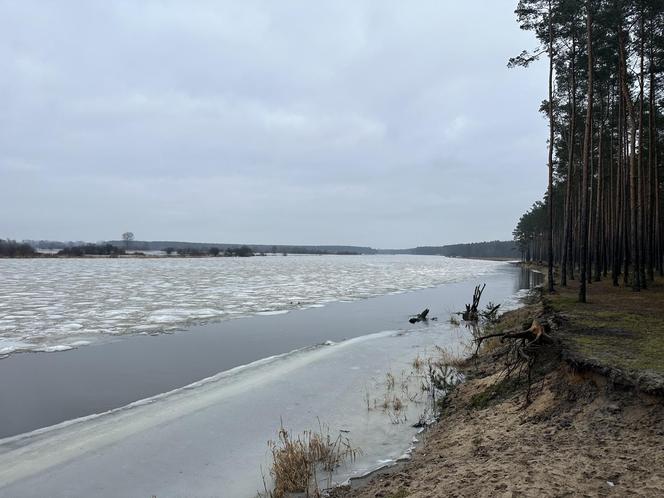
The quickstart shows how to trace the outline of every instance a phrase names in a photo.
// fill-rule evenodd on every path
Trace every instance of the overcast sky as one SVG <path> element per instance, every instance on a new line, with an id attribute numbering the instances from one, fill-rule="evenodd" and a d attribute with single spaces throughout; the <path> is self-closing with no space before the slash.
<path id="1" fill-rule="evenodd" d="M 546 66 L 542 63 L 528 70 L 506 68 L 507 58 L 535 45 L 531 34 L 520 31 L 513 15 L 516 0 L 346 1 L 137 1 L 0 1 L 0 237 L 92 241 L 119 238 L 122 231 L 133 230 L 137 239 L 300 244 L 352 244 L 388 248 L 510 238 L 517 219 L 546 188 L 546 120 L 536 111 L 546 91 Z"/>

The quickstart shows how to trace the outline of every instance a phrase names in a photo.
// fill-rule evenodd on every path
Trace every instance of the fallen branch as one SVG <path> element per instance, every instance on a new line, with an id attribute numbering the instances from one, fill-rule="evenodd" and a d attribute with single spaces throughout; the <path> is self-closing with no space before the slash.
<path id="1" fill-rule="evenodd" d="M 410 318 L 409 321 L 412 324 L 423 321 L 427 321 L 427 317 L 430 310 L 427 308 L 417 315 Z"/>
<path id="2" fill-rule="evenodd" d="M 529 345 L 541 341 L 552 342 L 552 339 L 546 332 L 543 325 L 537 320 L 533 320 L 531 327 L 523 331 L 518 331 L 494 333 L 478 337 L 476 340 L 477 346 L 477 352 L 483 341 L 491 338 L 500 337 L 502 342 L 508 339 L 526 339 Z"/>

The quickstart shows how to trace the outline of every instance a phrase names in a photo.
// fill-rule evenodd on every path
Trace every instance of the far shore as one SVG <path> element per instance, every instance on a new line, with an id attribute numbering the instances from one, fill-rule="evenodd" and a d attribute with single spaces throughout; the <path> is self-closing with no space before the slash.
<path id="1" fill-rule="evenodd" d="M 222 254 L 217 255 L 205 254 L 193 255 L 195 254 L 154 254 L 138 252 L 134 253 L 113 255 L 95 255 L 91 254 L 81 255 L 63 255 L 55 253 L 38 253 L 32 255 L 12 256 L 4 256 L 0 255 L 0 259 L 8 260 L 17 259 L 162 259 L 166 258 L 177 259 L 192 258 L 196 259 L 205 258 L 225 258 L 268 257 L 301 256 L 373 256 L 377 255 L 381 256 L 398 255 L 396 254 L 373 254 L 355 253 L 351 254 L 345 253 L 322 253 L 318 254 L 306 253 L 257 253 L 247 256 L 239 256 L 235 255 L 231 256 Z M 508 257 L 483 257 L 461 256 L 430 255 L 416 254 L 401 254 L 408 256 L 425 256 L 486 261 L 508 262 L 521 263 L 518 258 Z"/>

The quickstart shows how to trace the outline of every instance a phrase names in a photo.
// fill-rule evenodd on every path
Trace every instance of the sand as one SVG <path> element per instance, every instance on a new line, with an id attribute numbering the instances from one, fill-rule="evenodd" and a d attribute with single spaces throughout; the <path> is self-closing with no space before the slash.
<path id="1" fill-rule="evenodd" d="M 496 373 L 465 382 L 450 399 L 450 403 L 440 421 L 426 432 L 411 461 L 386 473 L 376 474 L 353 489 L 337 489 L 335 497 L 487 497 L 634 496 L 655 497 L 664 495 L 664 400 L 628 391 L 615 391 L 600 375 L 577 375 L 561 364 L 546 375 L 534 394 L 532 404 L 525 406 L 523 389 L 483 409 L 471 408 L 471 399 L 495 381 Z"/>

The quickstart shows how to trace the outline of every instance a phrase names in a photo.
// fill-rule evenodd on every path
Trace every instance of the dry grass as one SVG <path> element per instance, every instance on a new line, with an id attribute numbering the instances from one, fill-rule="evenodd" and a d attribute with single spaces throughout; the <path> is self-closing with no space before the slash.
<path id="1" fill-rule="evenodd" d="M 392 424 L 404 424 L 413 413 L 409 408 L 415 406 L 421 407 L 422 412 L 419 416 L 419 420 L 428 420 L 430 412 L 434 412 L 438 398 L 451 391 L 460 379 L 458 371 L 465 362 L 464 357 L 440 347 L 436 347 L 436 351 L 431 355 L 422 356 L 418 354 L 412 361 L 410 371 L 402 370 L 399 377 L 391 372 L 385 373 L 385 381 L 378 384 L 383 391 L 382 395 L 372 399 L 367 388 L 364 394 L 364 401 L 369 412 L 372 408 L 381 411 L 387 415 Z"/>
<path id="2" fill-rule="evenodd" d="M 393 391 L 395 387 L 395 379 L 394 375 L 390 372 L 389 371 L 386 375 L 386 387 L 388 391 Z"/>
<path id="3" fill-rule="evenodd" d="M 282 498 L 291 493 L 319 494 L 317 474 L 320 470 L 330 474 L 345 461 L 354 461 L 361 452 L 359 448 L 352 447 L 349 439 L 340 433 L 334 440 L 330 435 L 328 427 L 320 426 L 318 431 L 306 431 L 294 437 L 282 425 L 276 441 L 269 441 L 268 445 L 271 451 L 273 463 L 270 472 L 273 479 L 273 487 L 270 492 L 265 485 L 265 495 L 271 498 Z"/>
<path id="4" fill-rule="evenodd" d="M 418 354 L 414 360 L 413 361 L 412 366 L 415 373 L 420 373 L 424 365 L 424 361 L 422 359 Z"/>
<path id="5" fill-rule="evenodd" d="M 436 346 L 436 356 L 435 361 L 440 364 L 449 366 L 458 369 L 464 366 L 467 361 L 465 357 L 461 354 L 439 346 Z"/>

